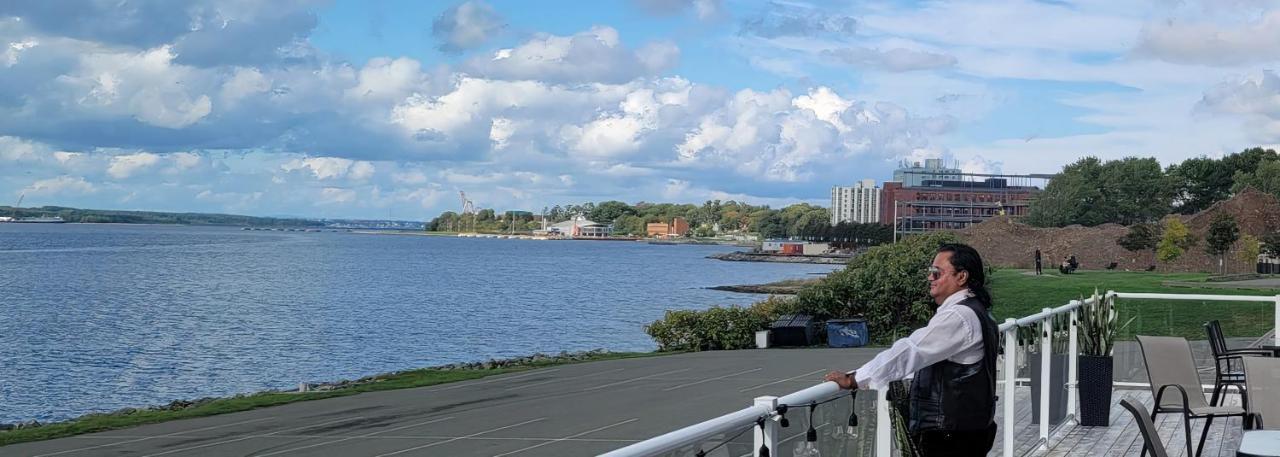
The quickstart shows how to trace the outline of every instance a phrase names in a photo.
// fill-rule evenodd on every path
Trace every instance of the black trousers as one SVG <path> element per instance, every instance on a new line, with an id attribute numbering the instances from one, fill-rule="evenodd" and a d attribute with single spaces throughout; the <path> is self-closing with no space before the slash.
<path id="1" fill-rule="evenodd" d="M 993 422 L 987 430 L 969 431 L 928 431 L 917 434 L 912 437 L 921 453 L 925 457 L 951 456 L 960 457 L 982 457 L 987 455 L 992 448 L 996 434 L 996 426 Z"/>
<path id="2" fill-rule="evenodd" d="M 1037 275 L 1043 274 L 1042 273 L 1042 265 L 1041 260 L 1037 259 L 1035 262 L 1035 270 Z"/>

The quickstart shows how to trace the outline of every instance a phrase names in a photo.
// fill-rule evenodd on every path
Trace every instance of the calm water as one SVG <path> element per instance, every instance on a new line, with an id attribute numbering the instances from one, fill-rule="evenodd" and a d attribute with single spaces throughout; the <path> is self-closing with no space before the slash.
<path id="1" fill-rule="evenodd" d="M 760 296 L 711 291 L 706 286 L 773 281 L 832 270 L 831 266 L 724 262 L 703 257 L 732 248 L 713 246 L 661 246 L 627 242 L 535 241 L 330 233 L 257 232 L 218 228 L 147 226 L 0 224 L 0 422 L 67 419 L 86 413 L 277 388 L 295 388 L 298 383 L 352 379 L 375 373 L 464 361 L 601 348 L 620 351 L 644 351 L 656 347 L 641 328 L 669 309 L 704 308 L 714 304 L 746 304 Z"/>

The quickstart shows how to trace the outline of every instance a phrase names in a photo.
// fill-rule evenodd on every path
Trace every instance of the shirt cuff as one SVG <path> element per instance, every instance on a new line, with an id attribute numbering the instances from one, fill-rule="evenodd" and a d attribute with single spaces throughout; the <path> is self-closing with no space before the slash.
<path id="1" fill-rule="evenodd" d="M 854 379 L 858 389 L 867 390 L 882 390 L 884 387 L 884 383 L 876 380 L 865 374 L 861 371 L 856 371 L 854 375 Z"/>

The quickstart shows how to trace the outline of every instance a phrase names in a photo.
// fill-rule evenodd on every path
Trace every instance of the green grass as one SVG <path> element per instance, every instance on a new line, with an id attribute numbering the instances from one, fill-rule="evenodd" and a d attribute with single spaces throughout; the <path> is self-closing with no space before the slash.
<path id="1" fill-rule="evenodd" d="M 584 357 L 571 360 L 552 357 L 547 360 L 509 367 L 485 369 L 461 369 L 445 370 L 430 368 L 369 377 L 370 382 L 357 384 L 337 390 L 300 393 L 267 392 L 212 400 L 178 410 L 156 409 L 139 409 L 130 411 L 88 415 L 68 421 L 29 428 L 23 428 L 0 432 L 0 446 L 25 442 L 51 439 L 169 421 L 243 411 L 297 402 L 353 395 L 359 393 L 429 386 L 468 380 L 544 367 L 586 362 L 673 354 L 669 353 L 592 353 Z"/>
<path id="2" fill-rule="evenodd" d="M 1251 290 L 1162 286 L 1161 281 L 1204 281 L 1208 274 L 1105 271 L 1083 271 L 1063 276 L 1055 272 L 1037 276 L 1025 274 L 1028 270 L 998 270 L 994 276 L 990 288 L 995 306 L 993 311 L 998 321 L 1035 314 L 1046 307 L 1053 308 L 1066 304 L 1069 300 L 1087 297 L 1096 289 L 1101 293 L 1106 291 L 1228 295 L 1276 295 L 1275 290 Z M 1273 327 L 1274 304 L 1262 302 L 1238 302 L 1170 301 L 1119 299 L 1117 305 L 1120 338 L 1131 338 L 1135 334 L 1181 336 L 1193 339 L 1205 339 L 1203 323 L 1209 320 L 1220 319 L 1225 335 L 1233 337 L 1259 337 Z"/>

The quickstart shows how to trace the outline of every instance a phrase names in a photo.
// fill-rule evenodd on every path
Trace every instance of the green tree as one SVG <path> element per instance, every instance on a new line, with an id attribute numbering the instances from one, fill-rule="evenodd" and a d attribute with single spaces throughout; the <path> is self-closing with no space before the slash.
<path id="1" fill-rule="evenodd" d="M 1167 218 L 1164 223 L 1163 234 L 1157 248 L 1157 258 L 1162 262 L 1171 262 L 1177 259 L 1192 245 L 1194 241 L 1185 225 L 1178 218 Z"/>
<path id="2" fill-rule="evenodd" d="M 1219 257 L 1220 274 L 1225 274 L 1225 255 L 1240 237 L 1239 227 L 1234 217 L 1229 214 L 1224 213 L 1220 213 L 1213 218 L 1210 224 L 1206 238 L 1206 244 L 1205 249 L 1208 254 Z"/>
<path id="3" fill-rule="evenodd" d="M 1260 239 L 1261 245 L 1262 253 L 1275 258 L 1280 258 L 1280 231 L 1276 231 L 1265 235 Z"/>
<path id="4" fill-rule="evenodd" d="M 1186 160 L 1179 164 L 1170 166 L 1167 172 L 1174 186 L 1175 202 L 1175 212 L 1182 214 L 1192 214 L 1204 210 L 1214 203 L 1229 198 L 1231 191 L 1233 170 L 1223 160 L 1204 157 L 1199 157 Z"/>
<path id="5" fill-rule="evenodd" d="M 1238 256 L 1239 260 L 1251 264 L 1255 263 L 1261 252 L 1262 245 L 1259 239 L 1249 234 L 1245 234 L 1240 237 Z"/>
<path id="6" fill-rule="evenodd" d="M 645 221 L 638 216 L 625 214 L 613 220 L 614 234 L 640 236 L 645 235 L 646 231 Z"/>
<path id="7" fill-rule="evenodd" d="M 1168 213 L 1173 193 L 1170 181 L 1154 158 L 1128 158 L 1103 163 L 1095 157 L 1087 157 L 1065 167 L 1032 202 L 1027 220 L 1030 224 L 1043 227 L 1052 227 L 1076 224 L 1091 226 L 1107 223 L 1130 224 L 1155 220 Z"/>
<path id="8" fill-rule="evenodd" d="M 1237 171 L 1234 176 L 1234 184 L 1232 188 L 1233 192 L 1240 192 L 1246 187 L 1252 187 L 1258 190 L 1275 196 L 1280 199 L 1280 159 L 1275 160 L 1269 160 L 1262 162 L 1257 165 L 1256 169 L 1251 172 Z"/>
<path id="9" fill-rule="evenodd" d="M 1159 225 L 1151 223 L 1140 223 L 1129 226 L 1129 231 L 1124 235 L 1115 241 L 1125 249 L 1132 252 L 1144 251 L 1151 250 L 1154 259 L 1156 249 L 1160 242 L 1161 232 Z"/>
<path id="10" fill-rule="evenodd" d="M 624 202 L 616 201 L 606 201 L 598 204 L 587 214 L 588 219 L 600 223 L 610 223 L 624 215 L 632 215 L 636 214 L 636 210 Z"/>

